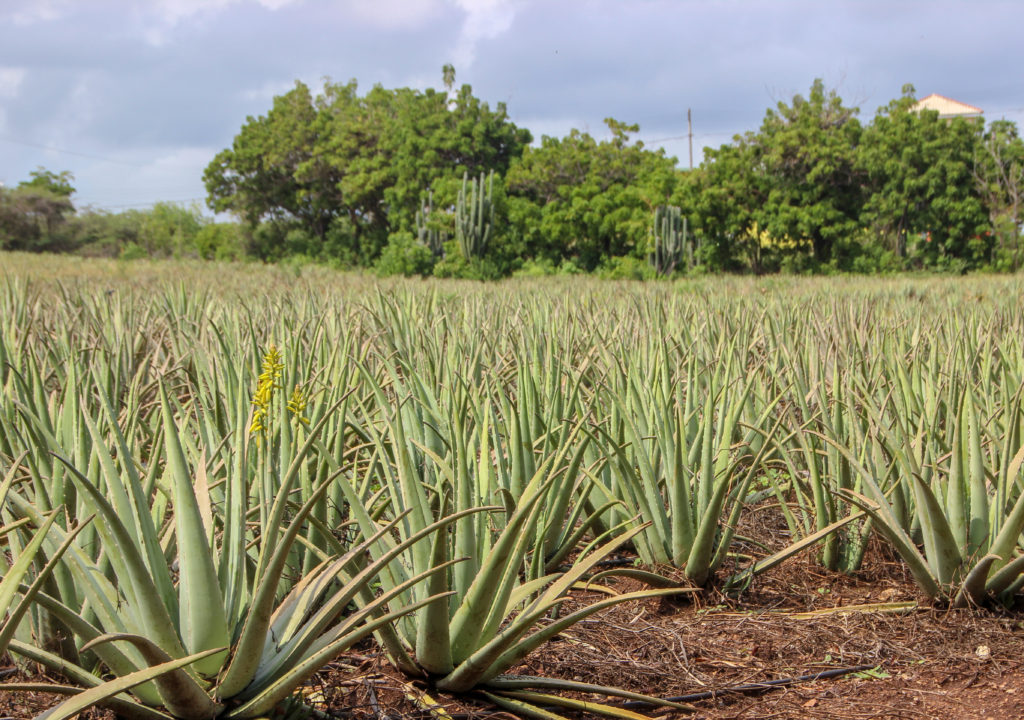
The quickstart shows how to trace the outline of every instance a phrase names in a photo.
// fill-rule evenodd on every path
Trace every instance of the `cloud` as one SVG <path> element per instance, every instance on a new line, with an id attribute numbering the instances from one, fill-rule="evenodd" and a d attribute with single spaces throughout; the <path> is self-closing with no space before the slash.
<path id="1" fill-rule="evenodd" d="M 0 99 L 12 99 L 16 98 L 26 75 L 26 69 L 18 67 L 4 67 L 0 66 Z"/>
<path id="2" fill-rule="evenodd" d="M 442 6 L 438 0 L 347 0 L 345 10 L 347 15 L 376 29 L 391 30 L 408 30 L 417 28 L 437 14 Z"/>
<path id="3" fill-rule="evenodd" d="M 157 11 L 164 21 L 172 25 L 199 13 L 207 13 L 218 12 L 231 5 L 238 3 L 253 2 L 271 11 L 276 11 L 296 1 L 297 0 L 158 0 L 155 4 Z M 149 4 L 144 2 L 144 6 Z"/>
<path id="4" fill-rule="evenodd" d="M 139 0 L 137 10 L 145 27 L 143 34 L 147 42 L 156 47 L 162 46 L 168 42 L 170 33 L 185 21 L 197 16 L 210 17 L 219 14 L 232 5 L 241 4 L 254 4 L 270 11 L 276 11 L 298 0 L 157 0 L 152 3 L 148 0 Z M 149 13 L 156 13 L 155 24 Z"/>
<path id="5" fill-rule="evenodd" d="M 15 26 L 23 27 L 33 25 L 37 23 L 54 21 L 63 16 L 65 8 L 70 4 L 68 0 L 35 0 L 31 2 L 24 3 L 22 7 L 0 14 L 0 17 L 7 16 Z"/>
<path id="6" fill-rule="evenodd" d="M 457 70 L 472 67 L 476 58 L 477 46 L 481 41 L 496 38 L 510 29 L 521 3 L 508 0 L 454 0 L 456 6 L 466 13 L 453 55 L 453 61 Z"/>

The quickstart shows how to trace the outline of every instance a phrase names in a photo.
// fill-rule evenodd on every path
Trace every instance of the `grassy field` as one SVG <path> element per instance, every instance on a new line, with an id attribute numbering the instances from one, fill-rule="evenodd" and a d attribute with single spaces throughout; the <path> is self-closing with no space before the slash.
<path id="1" fill-rule="evenodd" d="M 787 616 L 738 648 L 691 631 L 703 623 L 753 617 L 771 607 L 828 612 L 854 607 L 842 620 L 857 647 L 891 621 L 954 643 L 943 621 L 1003 634 L 984 659 L 1011 657 L 1023 575 L 1024 477 L 1024 278 L 991 276 L 962 278 L 704 278 L 646 284 L 574 278 L 500 282 L 384 281 L 309 267 L 126 262 L 6 254 L 0 258 L 0 645 L 19 672 L 6 686 L 14 714 L 54 704 L 55 683 L 69 696 L 58 718 L 98 703 L 128 718 L 263 717 L 272 712 L 384 712 L 376 695 L 340 691 L 369 676 L 386 678 L 391 712 L 428 713 L 435 702 L 469 715 L 501 709 L 529 718 L 588 712 L 623 718 L 656 709 L 660 698 L 821 669 L 860 673 L 858 682 L 883 681 L 911 660 L 870 649 L 825 652 L 832 615 L 813 637 L 803 617 Z M 737 718 L 749 707 L 696 696 L 687 703 L 659 703 L 670 712 Z M 651 642 L 680 643 L 647 666 L 632 624 L 647 612 Z M 802 632 L 815 660 L 762 651 Z M 732 658 L 712 672 L 692 666 L 693 653 Z M 812 717 L 825 702 L 816 694 L 798 715 Z M 730 665 L 761 674 L 718 674 Z M 46 667 L 44 686 L 30 673 Z"/>

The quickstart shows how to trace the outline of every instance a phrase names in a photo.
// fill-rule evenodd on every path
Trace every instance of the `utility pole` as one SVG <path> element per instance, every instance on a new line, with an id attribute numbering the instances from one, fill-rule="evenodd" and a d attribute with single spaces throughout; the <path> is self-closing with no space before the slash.
<path id="1" fill-rule="evenodd" d="M 689 167 L 691 171 L 693 168 L 693 147 L 692 140 L 693 136 L 692 129 L 692 120 L 691 109 L 688 108 L 687 114 L 688 124 L 689 161 Z"/>

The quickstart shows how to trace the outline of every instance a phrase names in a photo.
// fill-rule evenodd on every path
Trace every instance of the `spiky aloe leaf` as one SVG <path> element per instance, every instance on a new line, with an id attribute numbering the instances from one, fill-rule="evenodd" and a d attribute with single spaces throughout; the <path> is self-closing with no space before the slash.
<path id="1" fill-rule="evenodd" d="M 179 568 L 178 607 L 179 613 L 178 624 L 180 636 L 186 652 L 200 652 L 213 647 L 225 647 L 230 644 L 230 633 L 224 611 L 224 601 L 217 575 L 213 550 L 210 546 L 197 499 L 193 481 L 184 454 L 165 388 L 160 384 L 160 396 L 167 461 L 167 471 L 172 486 Z M 221 670 L 226 654 L 220 657 L 213 655 L 196 664 L 197 672 L 207 677 L 217 675 Z"/>
<path id="2" fill-rule="evenodd" d="M 137 671 L 126 676 L 119 677 L 83 691 L 44 713 L 36 720 L 70 720 L 83 711 L 136 686 L 155 680 L 166 674 L 182 669 L 195 662 L 223 651 L 225 648 L 215 648 Z M 182 716 L 179 720 L 207 720 L 211 715 Z"/>
<path id="3" fill-rule="evenodd" d="M 115 642 L 128 642 L 137 648 L 151 667 L 166 667 L 164 671 L 147 679 L 153 681 L 157 687 L 167 709 L 173 716 L 182 720 L 199 720 L 215 717 L 223 707 L 211 699 L 191 674 L 184 669 L 190 662 L 182 666 L 172 667 L 174 660 L 157 645 L 145 637 L 124 633 L 111 633 L 95 638 L 81 647 L 83 652 L 101 644 Z M 216 657 L 215 652 L 209 657 Z"/>
<path id="4" fill-rule="evenodd" d="M 15 591 L 21 591 L 20 580 L 39 549 L 57 515 L 57 510 L 50 514 L 43 527 L 37 530 L 29 544 L 23 549 L 18 559 L 0 581 L 0 612 L 7 611 L 7 616 L 0 628 L 0 655 L 6 652 L 8 643 L 14 635 L 17 626 L 70 546 L 78 535 L 93 518 L 88 518 L 78 525 L 65 539 L 44 565 L 29 588 L 23 591 L 22 597 L 18 604 L 11 609 L 12 602 Z M 27 561 L 26 566 L 18 566 L 23 560 Z"/>

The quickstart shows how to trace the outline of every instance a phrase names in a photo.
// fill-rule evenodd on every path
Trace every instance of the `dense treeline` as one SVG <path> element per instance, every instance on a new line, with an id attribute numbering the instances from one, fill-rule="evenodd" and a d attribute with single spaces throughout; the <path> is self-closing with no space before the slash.
<path id="1" fill-rule="evenodd" d="M 909 85 L 867 123 L 818 79 L 808 93 L 768 110 L 761 126 L 706 154 L 698 169 L 682 171 L 674 159 L 632 138 L 640 128 L 607 118 L 610 139 L 600 140 L 577 130 L 562 138 L 543 137 L 536 145 L 529 131 L 515 126 L 501 102 L 494 109 L 473 95 L 470 85 L 454 89 L 454 69 L 444 67 L 444 90 L 387 89 L 377 86 L 360 96 L 356 83 L 326 83 L 318 95 L 301 83 L 276 99 L 266 116 L 248 118 L 230 147 L 217 154 L 204 173 L 210 209 L 235 216 L 236 223 L 214 223 L 197 210 L 166 205 L 116 215 L 73 212 L 70 177 L 41 170 L 15 189 L 0 191 L 0 245 L 5 248 L 71 250 L 101 254 L 251 257 L 267 261 L 295 258 L 347 267 L 371 267 L 380 273 L 489 278 L 506 275 L 593 272 L 622 278 L 684 272 L 794 272 L 1019 269 L 1024 261 L 1021 233 L 1024 210 L 1024 144 L 1014 123 L 940 119 L 935 111 L 914 112 L 914 88 Z"/>

